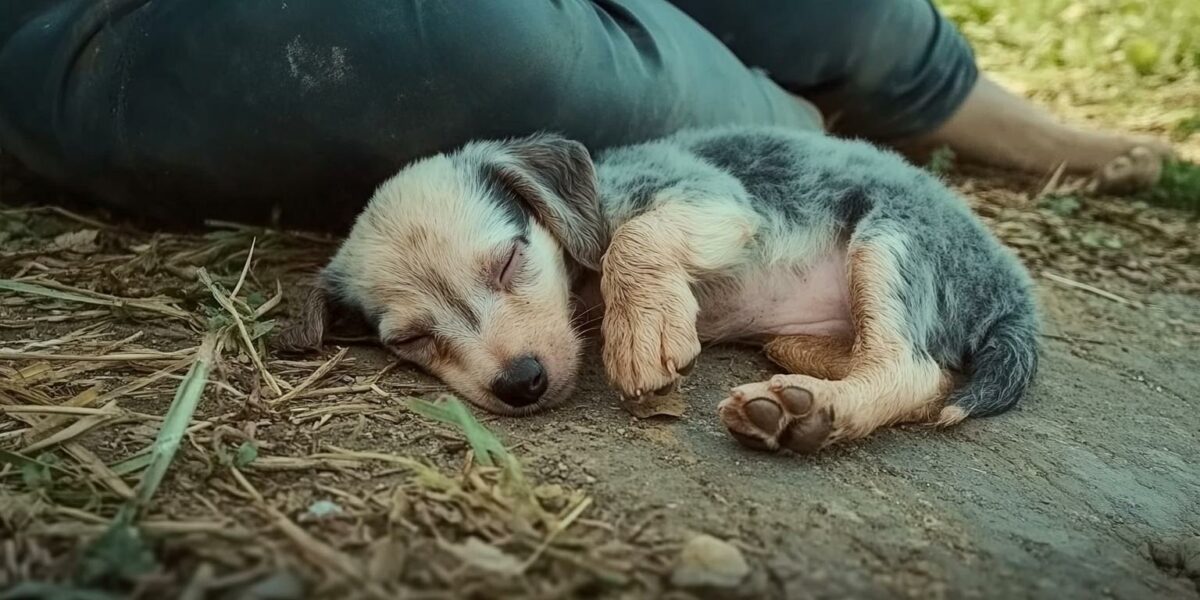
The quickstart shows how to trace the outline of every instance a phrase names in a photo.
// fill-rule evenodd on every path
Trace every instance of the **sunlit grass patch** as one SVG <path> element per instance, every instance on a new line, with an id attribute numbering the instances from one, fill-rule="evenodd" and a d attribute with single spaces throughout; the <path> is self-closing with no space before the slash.
<path id="1" fill-rule="evenodd" d="M 1162 177 L 1158 185 L 1153 188 L 1142 193 L 1141 197 L 1149 202 L 1162 206 L 1200 211 L 1200 165 L 1183 162 L 1172 162 L 1165 165 Z"/>
<path id="2" fill-rule="evenodd" d="M 1108 124 L 1165 134 L 1194 129 L 1196 107 L 1200 105 L 1200 2 L 1189 0 L 938 0 L 939 7 L 958 25 L 974 47 L 981 66 L 1032 97 L 1074 117 L 1098 119 Z"/>

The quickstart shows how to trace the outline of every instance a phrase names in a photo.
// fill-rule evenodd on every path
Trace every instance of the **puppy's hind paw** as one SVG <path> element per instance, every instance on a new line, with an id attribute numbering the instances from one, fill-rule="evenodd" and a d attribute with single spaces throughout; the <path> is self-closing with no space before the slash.
<path id="1" fill-rule="evenodd" d="M 761 451 L 775 451 L 785 448 L 800 454 L 811 454 L 826 445 L 833 437 L 833 409 L 819 401 L 809 387 L 800 386 L 783 377 L 777 377 L 768 382 L 747 384 L 733 389 L 730 396 L 721 402 L 718 408 L 719 416 L 733 437 L 744 446 Z"/>

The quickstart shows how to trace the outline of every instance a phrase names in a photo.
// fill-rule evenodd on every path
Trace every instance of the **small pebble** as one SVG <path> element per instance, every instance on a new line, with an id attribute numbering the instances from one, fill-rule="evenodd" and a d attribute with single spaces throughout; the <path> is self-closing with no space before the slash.
<path id="1" fill-rule="evenodd" d="M 745 580 L 750 572 L 750 568 L 739 549 L 729 543 L 706 534 L 701 534 L 690 539 L 681 551 L 678 561 L 671 577 L 672 584 L 678 587 L 710 587 L 729 588 L 737 586 Z"/>
<path id="2" fill-rule="evenodd" d="M 310 518 L 319 519 L 331 516 L 339 515 L 342 511 L 341 507 L 336 503 L 326 500 L 320 500 L 311 504 L 307 510 L 307 514 Z"/>

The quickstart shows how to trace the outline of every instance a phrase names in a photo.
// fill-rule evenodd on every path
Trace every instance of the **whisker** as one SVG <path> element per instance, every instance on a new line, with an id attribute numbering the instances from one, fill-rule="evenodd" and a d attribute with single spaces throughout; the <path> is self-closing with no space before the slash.
<path id="1" fill-rule="evenodd" d="M 571 318 L 572 322 L 577 323 L 585 323 L 592 322 L 603 319 L 603 313 L 596 313 L 598 314 L 586 315 L 576 315 Z"/>
<path id="2" fill-rule="evenodd" d="M 585 309 L 576 313 L 579 315 L 586 315 L 594 312 L 603 309 L 603 303 L 599 303 L 588 307 Z M 582 299 L 577 299 L 577 303 L 582 303 Z"/>
<path id="3" fill-rule="evenodd" d="M 599 316 L 603 314 L 603 311 L 599 311 L 592 309 L 587 310 L 578 312 L 573 315 L 573 318 L 590 317 Z"/>
<path id="4" fill-rule="evenodd" d="M 575 331 L 576 335 L 581 337 L 585 337 L 600 330 L 602 328 L 598 325 L 584 328 L 577 328 Z"/>
<path id="5" fill-rule="evenodd" d="M 572 326 L 576 328 L 584 328 L 603 321 L 603 317 L 598 317 L 587 320 L 579 321 L 572 322 Z"/>

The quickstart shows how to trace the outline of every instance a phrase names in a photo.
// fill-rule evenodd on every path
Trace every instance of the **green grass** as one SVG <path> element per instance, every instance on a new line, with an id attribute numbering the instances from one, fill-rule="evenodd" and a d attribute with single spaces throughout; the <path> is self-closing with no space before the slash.
<path id="1" fill-rule="evenodd" d="M 1087 120 L 1104 127 L 1153 133 L 1172 140 L 1185 161 L 1167 165 L 1159 186 L 1140 195 L 1140 199 L 1159 205 L 1200 211 L 1200 150 L 1200 72 L 1200 0 L 935 0 L 944 13 L 959 26 L 974 48 L 982 69 L 1068 118 Z"/>
<path id="2" fill-rule="evenodd" d="M 1157 186 L 1141 194 L 1140 198 L 1157 205 L 1190 210 L 1200 212 L 1200 165 L 1181 162 L 1173 162 L 1165 165 L 1162 177 Z"/>
<path id="3" fill-rule="evenodd" d="M 1200 0 L 935 0 L 944 13 L 956 22 L 975 48 L 981 67 L 1008 83 L 1015 83 L 1031 96 L 1070 116 L 1096 119 L 1107 124 L 1177 136 L 1195 131 L 1200 103 Z"/>
<path id="4" fill-rule="evenodd" d="M 1171 133 L 1172 140 L 1179 142 L 1188 140 L 1191 136 L 1200 131 L 1200 111 L 1191 116 L 1184 118 L 1176 124 Z"/>
<path id="5" fill-rule="evenodd" d="M 932 152 L 927 163 L 926 168 L 933 173 L 939 175 L 944 175 L 950 172 L 954 169 L 956 158 L 955 152 L 947 146 L 943 145 Z"/>
<path id="6" fill-rule="evenodd" d="M 1200 4 L 1192 0 L 937 0 L 944 13 L 958 24 L 976 47 L 983 50 L 981 58 L 985 61 L 1015 62 L 1026 69 L 1093 69 L 1119 76 L 1179 78 L 1194 74 L 1200 63 Z"/>

